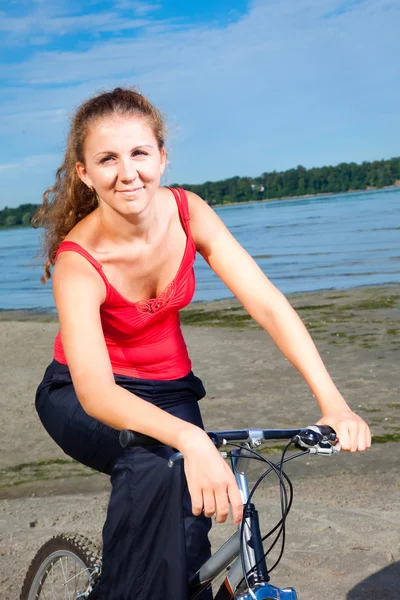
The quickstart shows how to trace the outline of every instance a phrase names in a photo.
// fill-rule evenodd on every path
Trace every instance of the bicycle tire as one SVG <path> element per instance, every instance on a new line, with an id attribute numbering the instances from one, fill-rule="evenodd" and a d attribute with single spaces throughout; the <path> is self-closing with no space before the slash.
<path id="1" fill-rule="evenodd" d="M 51 597 L 55 600 L 59 598 L 65 598 L 65 583 L 72 581 L 75 589 L 75 598 L 77 594 L 86 592 L 92 589 L 99 577 L 101 570 L 101 556 L 98 547 L 83 535 L 70 533 L 64 533 L 55 536 L 41 546 L 34 557 L 28 569 L 21 591 L 20 600 L 39 600 L 44 597 L 42 593 L 50 580 L 50 569 L 52 580 L 50 584 L 51 590 Z M 68 559 L 75 560 L 74 576 L 68 569 Z M 61 576 L 54 580 L 54 565 Z M 80 570 L 76 574 L 76 564 Z M 67 559 L 63 565 L 62 559 Z M 63 590 L 58 595 L 58 589 Z M 83 587 L 77 590 L 77 586 Z M 62 563 L 57 566 L 57 562 Z"/>

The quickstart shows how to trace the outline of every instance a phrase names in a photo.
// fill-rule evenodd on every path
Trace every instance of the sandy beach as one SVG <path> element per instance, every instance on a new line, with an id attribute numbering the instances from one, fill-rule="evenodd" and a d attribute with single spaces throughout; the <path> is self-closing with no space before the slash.
<path id="1" fill-rule="evenodd" d="M 291 585 L 297 589 L 300 600 L 369 600 L 400 599 L 400 493 L 399 460 L 400 426 L 400 285 L 349 290 L 294 294 L 289 299 L 306 324 L 335 382 L 353 409 L 369 422 L 374 437 L 372 450 L 362 454 L 343 453 L 334 457 L 303 457 L 289 464 L 287 470 L 294 484 L 295 496 L 287 527 L 287 545 L 283 559 L 271 579 L 275 585 Z M 109 492 L 108 477 L 92 472 L 69 460 L 44 431 L 34 411 L 34 393 L 46 366 L 51 361 L 53 340 L 58 328 L 55 315 L 3 310 L 0 314 L 0 349 L 1 375 L 0 404 L 4 425 L 0 441 L 1 462 L 0 479 L 0 599 L 17 600 L 28 565 L 41 544 L 59 531 L 81 532 L 99 543 Z M 201 404 L 206 427 L 210 429 L 253 427 L 301 427 L 315 422 L 319 417 L 317 406 L 306 384 L 269 338 L 244 312 L 235 300 L 226 300 L 208 303 L 193 303 L 181 317 L 195 373 L 203 379 L 208 394 Z M 267 480 L 255 497 L 265 532 L 276 522 L 279 505 L 278 486 Z M 215 548 L 233 527 L 229 524 L 213 528 L 212 542 Z"/>

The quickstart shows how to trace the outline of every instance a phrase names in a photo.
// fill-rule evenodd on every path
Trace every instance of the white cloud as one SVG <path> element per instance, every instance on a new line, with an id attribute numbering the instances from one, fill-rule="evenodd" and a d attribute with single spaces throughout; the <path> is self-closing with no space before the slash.
<path id="1" fill-rule="evenodd" d="M 140 76 L 149 72 L 155 77 L 180 69 L 201 72 L 210 67 L 230 68 L 236 63 L 262 78 L 271 71 L 278 72 L 282 63 L 289 67 L 291 76 L 296 76 L 300 59 L 308 60 L 305 70 L 317 64 L 320 68 L 324 60 L 339 59 L 334 53 L 341 55 L 344 61 L 350 62 L 365 51 L 374 62 L 374 51 L 380 55 L 381 47 L 386 52 L 399 46 L 397 16 L 400 20 L 400 5 L 388 1 L 365 0 L 360 4 L 353 4 L 353 12 L 341 13 L 339 9 L 342 4 L 340 0 L 326 0 L 322 3 L 311 0 L 303 0 L 301 11 L 295 1 L 278 2 L 274 0 L 269 3 L 257 3 L 251 13 L 240 21 L 225 28 L 193 27 L 179 31 L 171 31 L 172 24 L 164 24 L 164 29 L 158 33 L 144 33 L 139 38 L 131 40 L 122 39 L 109 42 L 94 42 L 87 51 L 39 52 L 22 64 L 12 68 L 3 68 L 3 76 L 33 85 L 77 83 L 86 80 L 114 78 L 126 74 Z M 97 15 L 98 22 L 111 30 L 119 28 L 118 20 L 106 23 L 106 15 Z M 59 27 L 74 27 L 75 19 L 55 20 Z M 76 17 L 76 23 L 81 19 L 82 27 L 86 27 L 92 17 L 88 15 L 83 17 Z M 323 19 L 326 13 L 332 14 L 328 19 Z M 378 28 L 385 25 L 385 33 Z M 237 76 L 241 77 L 243 73 L 238 71 Z M 335 9 L 340 13 L 334 17 Z M 132 27 L 129 21 L 125 27 Z M 342 64 L 345 70 L 349 64 Z M 387 13 L 389 7 L 392 14 Z"/>
<path id="2" fill-rule="evenodd" d="M 141 19 L 126 19 L 121 17 L 115 12 L 103 12 L 105 13 L 76 15 L 60 17 L 53 17 L 43 20 L 40 15 L 35 15 L 16 18 L 2 17 L 0 21 L 0 31 L 11 33 L 15 36 L 18 34 L 26 35 L 30 33 L 56 36 L 62 36 L 72 33 L 85 32 L 89 31 L 97 34 L 101 32 L 112 32 L 136 29 L 150 25 L 152 21 Z"/>
<path id="3" fill-rule="evenodd" d="M 26 156 L 21 160 L 17 162 L 11 163 L 0 163 L 0 173 L 17 170 L 26 170 L 24 169 L 43 165 L 44 163 L 48 164 L 50 162 L 52 163 L 56 160 L 62 158 L 54 154 L 43 154 L 41 155 Z"/>
<path id="4" fill-rule="evenodd" d="M 65 134 L 67 123 L 64 115 L 99 88 L 136 84 L 166 113 L 174 135 L 174 146 L 171 152 L 173 179 L 197 181 L 237 174 L 256 174 L 268 169 L 287 167 L 298 163 L 317 164 L 354 158 L 356 149 L 364 145 L 366 160 L 385 147 L 384 131 L 387 140 L 400 134 L 398 107 L 400 96 L 399 64 L 393 59 L 400 54 L 398 27 L 400 20 L 400 3 L 394 0 L 363 0 L 345 3 L 341 0 L 261 0 L 254 3 L 248 14 L 227 26 L 181 26 L 156 20 L 133 39 L 92 42 L 86 49 L 54 52 L 37 50 L 30 58 L 12 67 L 1 66 L 0 76 L 15 84 L 11 99 L 3 103 L 2 131 L 20 130 L 21 120 L 29 130 L 32 113 L 32 130 L 43 125 L 43 147 L 46 151 Z M 59 7 L 53 18 L 63 18 Z"/>
<path id="5" fill-rule="evenodd" d="M 129 10 L 133 10 L 137 15 L 142 16 L 152 13 L 156 12 L 161 6 L 160 4 L 156 4 L 151 2 L 140 1 L 136 0 L 116 0 L 115 5 L 116 9 Z"/>
<path id="6" fill-rule="evenodd" d="M 16 169 L 16 168 L 20 167 L 21 163 L 10 163 L 6 164 L 0 164 L 0 173 L 5 172 Z"/>
<path id="7" fill-rule="evenodd" d="M 68 112 L 64 108 L 44 109 L 40 109 L 40 100 L 38 106 L 33 109 L 31 101 L 28 97 L 26 103 L 17 107 L 8 105 L 5 106 L 0 114 L 0 134 L 12 136 L 30 134 L 34 133 L 39 136 L 44 136 L 46 130 L 52 129 L 60 125 L 65 125 L 68 118 Z"/>
<path id="8" fill-rule="evenodd" d="M 14 48 L 22 45 L 26 50 L 34 46 L 42 45 L 45 40 L 52 41 L 81 33 L 85 33 L 88 39 L 97 39 L 104 33 L 108 34 L 119 35 L 153 26 L 154 20 L 147 17 L 157 11 L 158 5 L 140 1 L 125 2 L 121 0 L 113 6 L 111 2 L 105 11 L 96 1 L 88 1 L 83 4 L 75 0 L 47 0 L 27 2 L 23 0 L 18 0 L 10 4 L 7 10 L 0 11 L 0 30 L 2 34 L 0 46 Z"/>

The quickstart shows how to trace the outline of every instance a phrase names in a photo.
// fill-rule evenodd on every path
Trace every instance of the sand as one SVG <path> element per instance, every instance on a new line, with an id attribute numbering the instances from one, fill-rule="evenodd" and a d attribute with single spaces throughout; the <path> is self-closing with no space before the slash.
<path id="1" fill-rule="evenodd" d="M 400 496 L 399 473 L 400 405 L 398 364 L 400 352 L 400 286 L 381 287 L 299 294 L 288 297 L 308 327 L 334 380 L 351 406 L 370 423 L 374 439 L 372 449 L 362 454 L 343 453 L 334 457 L 304 457 L 287 465 L 294 485 L 295 496 L 287 527 L 287 544 L 283 560 L 272 575 L 274 585 L 294 585 L 301 600 L 376 600 L 400 598 Z M 26 569 L 39 546 L 50 537 L 61 531 L 79 531 L 99 543 L 109 491 L 108 477 L 91 472 L 70 461 L 44 431 L 34 411 L 33 400 L 36 387 L 52 355 L 52 343 L 58 328 L 53 316 L 10 311 L 0 313 L 0 360 L 1 366 L 0 406 L 4 424 L 0 441 L 1 460 L 0 483 L 0 599 L 17 600 Z M 201 404 L 206 427 L 214 429 L 247 427 L 299 427 L 315 422 L 319 415 L 315 401 L 303 380 L 264 332 L 249 320 L 234 300 L 194 304 L 183 314 L 184 330 L 196 374 L 203 378 L 208 394 Z M 278 512 L 278 488 L 271 480 L 255 496 L 265 532 L 275 522 Z M 232 525 L 214 526 L 212 538 L 214 548 L 223 541 Z"/>

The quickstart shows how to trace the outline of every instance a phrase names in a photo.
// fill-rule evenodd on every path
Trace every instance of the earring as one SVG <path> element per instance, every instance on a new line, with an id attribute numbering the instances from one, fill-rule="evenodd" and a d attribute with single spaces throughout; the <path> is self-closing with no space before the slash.
<path id="1" fill-rule="evenodd" d="M 90 186 L 89 187 L 90 191 L 93 192 L 95 191 L 95 189 L 93 185 L 92 185 Z"/>

